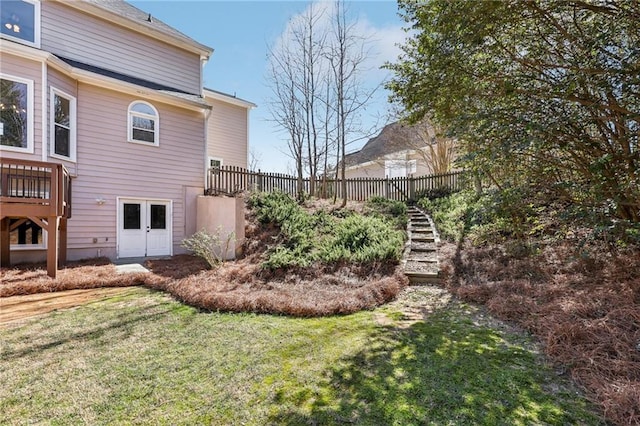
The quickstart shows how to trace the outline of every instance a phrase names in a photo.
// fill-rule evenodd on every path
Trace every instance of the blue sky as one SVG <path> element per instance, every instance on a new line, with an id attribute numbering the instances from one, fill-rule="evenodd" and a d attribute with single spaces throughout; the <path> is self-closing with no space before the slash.
<path id="1" fill-rule="evenodd" d="M 267 66 L 267 49 L 281 37 L 291 19 L 309 7 L 310 2 L 298 0 L 284 1 L 261 0 L 247 1 L 216 1 L 138 0 L 131 3 L 198 41 L 213 48 L 214 52 L 205 69 L 204 80 L 206 87 L 232 94 L 257 104 L 258 108 L 251 111 L 250 134 L 250 146 L 260 159 L 260 169 L 281 172 L 290 171 L 292 162 L 286 155 L 285 135 L 269 120 L 268 100 L 271 93 L 265 77 Z M 376 69 L 385 62 L 395 60 L 399 52 L 395 45 L 404 39 L 403 22 L 397 14 L 397 2 L 389 0 L 372 1 L 348 1 L 349 12 L 359 20 L 359 28 L 369 36 L 373 55 L 367 68 L 371 70 L 367 74 L 368 83 L 373 86 L 379 84 L 389 73 Z M 386 102 L 388 94 L 383 90 L 379 90 L 362 117 L 366 127 L 382 128 L 390 106 Z M 352 143 L 350 150 L 358 149 L 367 139 Z"/>

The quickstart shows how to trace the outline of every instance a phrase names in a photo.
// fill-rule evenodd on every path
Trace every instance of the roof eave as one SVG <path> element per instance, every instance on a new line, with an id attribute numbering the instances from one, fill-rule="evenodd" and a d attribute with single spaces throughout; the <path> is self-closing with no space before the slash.
<path id="1" fill-rule="evenodd" d="M 184 37 L 181 38 L 170 36 L 149 26 L 142 25 L 137 21 L 117 14 L 90 3 L 74 0 L 52 0 L 59 2 L 76 9 L 126 27 L 145 35 L 150 36 L 159 40 L 199 55 L 203 59 L 208 60 L 215 49 Z"/>
<path id="2" fill-rule="evenodd" d="M 257 107 L 257 105 L 251 102 L 234 96 L 210 89 L 204 88 L 203 90 L 204 96 L 224 102 L 243 107 L 248 109 L 252 109 Z"/>

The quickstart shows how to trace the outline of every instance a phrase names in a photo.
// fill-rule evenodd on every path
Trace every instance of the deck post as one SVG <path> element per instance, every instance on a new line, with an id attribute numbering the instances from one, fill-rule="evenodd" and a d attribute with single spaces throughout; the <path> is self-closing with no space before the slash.
<path id="1" fill-rule="evenodd" d="M 67 251 L 67 218 L 61 216 L 59 226 L 59 245 L 58 266 L 66 265 Z"/>
<path id="2" fill-rule="evenodd" d="M 6 267 L 10 267 L 10 218 L 5 216 L 0 222 L 0 266 Z"/>
<path id="3" fill-rule="evenodd" d="M 59 216 L 49 216 L 47 219 L 48 243 L 47 252 L 47 270 L 48 276 L 52 278 L 56 278 L 56 275 L 58 263 L 58 234 Z"/>

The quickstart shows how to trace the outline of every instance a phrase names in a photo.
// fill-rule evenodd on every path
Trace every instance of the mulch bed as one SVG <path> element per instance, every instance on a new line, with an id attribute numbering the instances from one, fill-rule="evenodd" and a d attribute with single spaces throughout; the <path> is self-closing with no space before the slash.
<path id="1" fill-rule="evenodd" d="M 77 289 L 142 285 L 167 292 L 185 303 L 205 310 L 283 314 L 298 316 L 318 316 L 351 313 L 383 304 L 395 298 L 408 282 L 398 267 L 391 264 L 357 268 L 344 265 L 334 267 L 272 273 L 261 269 L 255 258 L 247 258 L 225 263 L 214 270 L 209 270 L 201 259 L 187 255 L 179 255 L 170 259 L 147 261 L 144 265 L 152 272 L 146 273 L 118 274 L 108 259 L 96 259 L 72 263 L 58 272 L 56 280 L 47 277 L 45 265 L 19 265 L 13 268 L 2 268 L 0 284 L 0 297 Z"/>
<path id="2" fill-rule="evenodd" d="M 512 247 L 473 247 L 468 244 L 458 247 L 448 242 L 441 247 L 442 270 L 445 276 L 445 287 L 464 300 L 484 304 L 495 317 L 516 323 L 536 335 L 543 343 L 546 353 L 561 371 L 565 369 L 586 390 L 589 397 L 601 406 L 607 419 L 619 425 L 640 424 L 640 253 L 637 249 L 614 253 L 598 247 L 578 252 L 573 244 L 568 242 L 544 248 L 540 254 L 533 256 L 516 255 Z"/>

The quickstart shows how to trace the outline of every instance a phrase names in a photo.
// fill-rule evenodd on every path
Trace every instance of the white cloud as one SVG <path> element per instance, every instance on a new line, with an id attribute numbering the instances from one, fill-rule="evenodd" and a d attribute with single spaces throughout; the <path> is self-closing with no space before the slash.
<path id="1" fill-rule="evenodd" d="M 389 72 L 379 68 L 386 62 L 395 62 L 401 52 L 399 45 L 405 42 L 407 35 L 400 24 L 396 25 L 377 26 L 357 9 L 357 2 L 355 3 L 347 3 L 347 10 L 351 23 L 355 22 L 354 34 L 366 40 L 366 45 L 369 55 L 361 68 L 367 70 L 366 78 L 372 85 L 378 83 L 388 76 Z M 304 17 L 311 13 L 318 17 L 315 25 L 315 30 L 318 34 L 324 31 L 330 32 L 336 7 L 334 1 L 320 0 L 310 4 L 300 13 L 291 17 L 286 27 L 273 44 L 273 48 L 276 50 L 285 45 L 290 45 L 289 41 L 293 39 L 294 29 L 304 21 Z"/>

